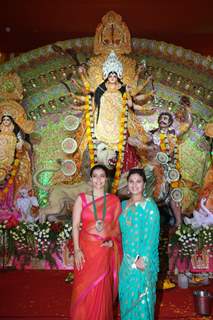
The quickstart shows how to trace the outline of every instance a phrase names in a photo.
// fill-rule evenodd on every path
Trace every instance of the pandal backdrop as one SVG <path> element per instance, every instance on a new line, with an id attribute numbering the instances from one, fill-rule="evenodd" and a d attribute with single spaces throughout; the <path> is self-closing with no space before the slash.
<path id="1" fill-rule="evenodd" d="M 212 168 L 211 159 L 213 111 L 213 59 L 168 43 L 152 40 L 131 38 L 128 27 L 119 15 L 110 10 L 102 19 L 96 30 L 95 37 L 74 39 L 55 43 L 20 55 L 0 65 L 0 96 L 1 136 L 0 149 L 0 216 L 1 222 L 0 227 L 2 263 L 18 264 L 22 258 L 21 266 L 29 264 L 30 260 L 25 257 L 36 258 L 49 259 L 53 266 L 54 256 L 58 256 L 70 238 L 70 214 L 73 202 L 79 192 L 88 190 L 88 169 L 98 162 L 104 163 L 114 174 L 111 184 L 111 192 L 126 195 L 126 175 L 130 167 L 145 167 L 150 180 L 150 188 L 157 201 L 161 200 L 162 185 L 166 180 L 167 186 L 165 201 L 169 197 L 181 207 L 181 213 L 190 216 L 198 206 L 205 190 L 205 199 L 211 198 L 212 181 L 209 177 L 208 184 L 205 178 Z M 137 138 L 146 146 L 150 146 L 150 138 L 159 127 L 158 116 L 164 111 L 172 114 L 173 143 L 164 131 L 160 132 L 158 142 L 159 149 L 157 155 L 151 157 L 146 149 L 137 144 L 133 147 L 128 145 L 129 138 Z M 96 110 L 93 103 L 96 90 L 104 80 L 112 70 L 117 73 L 120 83 L 127 85 L 130 89 L 121 97 L 106 89 L 99 103 L 107 106 Z M 211 231 L 205 247 L 212 243 L 212 227 L 208 225 Z M 127 100 L 132 99 L 134 108 L 128 108 Z M 5 117 L 12 118 L 10 128 L 6 123 Z M 181 103 L 185 98 L 188 104 L 188 109 Z M 67 258 L 67 251 L 64 260 L 56 267 L 61 267 Z M 176 236 L 176 245 L 182 244 Z M 131 148 L 136 149 L 133 157 Z M 180 137 L 174 133 L 181 132 Z M 199 231 L 204 228 L 201 223 Z M 210 204 L 208 210 L 213 211 Z M 14 131 L 18 126 L 19 132 Z M 190 254 L 195 254 L 195 249 Z"/>

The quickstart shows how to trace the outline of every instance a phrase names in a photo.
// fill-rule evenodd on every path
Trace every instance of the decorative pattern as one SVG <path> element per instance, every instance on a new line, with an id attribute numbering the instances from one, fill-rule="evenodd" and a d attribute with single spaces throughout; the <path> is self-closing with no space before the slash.
<path id="1" fill-rule="evenodd" d="M 190 97 L 192 106 L 193 118 L 193 126 L 183 138 L 183 143 L 180 147 L 180 160 L 182 177 L 201 183 L 209 164 L 208 155 L 208 143 L 205 139 L 203 130 L 207 123 L 212 121 L 213 115 L 213 92 L 212 88 L 213 78 L 213 59 L 171 44 L 153 40 L 133 38 L 131 43 L 128 30 L 118 15 L 113 39 L 119 39 L 119 35 L 126 34 L 125 38 L 121 38 L 121 43 L 127 43 L 128 56 L 123 56 L 112 47 L 106 55 L 92 57 L 93 53 L 94 38 L 74 39 L 55 43 L 64 50 L 69 49 L 74 50 L 80 64 L 87 66 L 88 60 L 90 60 L 89 76 L 93 79 L 93 88 L 101 82 L 103 63 L 112 49 L 115 51 L 123 66 L 123 82 L 131 85 L 134 75 L 131 70 L 135 71 L 136 63 L 140 64 L 144 59 L 146 61 L 147 69 L 154 77 L 156 91 L 155 100 L 156 114 L 149 116 L 142 116 L 138 118 L 147 131 L 157 127 L 157 116 L 161 111 L 166 110 L 175 113 L 179 108 L 179 96 L 184 94 Z M 58 159 L 64 159 L 61 150 L 55 150 L 55 145 L 60 146 L 61 142 L 68 136 L 64 130 L 62 122 L 65 117 L 70 115 L 75 116 L 77 113 L 73 107 L 75 103 L 73 99 L 67 95 L 67 89 L 61 81 L 65 82 L 73 93 L 78 94 L 83 86 L 78 73 L 75 59 L 67 53 L 62 55 L 54 50 L 52 44 L 37 49 L 14 58 L 5 63 L 0 65 L 0 74 L 4 75 L 12 71 L 18 74 L 23 84 L 24 95 L 23 104 L 29 118 L 38 122 L 35 134 L 37 141 L 34 145 L 34 158 L 35 171 L 44 168 L 56 168 Z M 103 18 L 102 26 L 97 28 L 107 41 L 112 35 L 110 28 L 103 29 L 114 17 L 111 12 L 107 17 Z M 187 185 L 182 187 L 189 200 L 197 198 Z M 52 185 L 49 171 L 45 176 L 45 183 Z M 78 128 L 73 138 L 79 143 L 80 139 Z M 138 83 L 144 82 L 145 76 L 141 72 Z M 83 113 L 78 112 L 78 118 L 81 122 Z M 76 153 L 72 156 L 81 159 L 82 155 Z M 198 159 L 201 159 L 199 168 L 196 164 Z M 78 172 L 80 167 L 76 161 Z M 70 181 L 74 181 L 75 174 Z M 95 71 L 95 66 L 100 68 Z M 188 157 L 191 153 L 194 157 Z M 182 199 L 186 207 L 185 199 Z"/>

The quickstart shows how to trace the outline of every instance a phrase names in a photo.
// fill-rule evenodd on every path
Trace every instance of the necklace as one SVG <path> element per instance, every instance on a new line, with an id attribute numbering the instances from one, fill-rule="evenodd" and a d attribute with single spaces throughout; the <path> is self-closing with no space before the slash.
<path id="1" fill-rule="evenodd" d="M 99 232 L 103 231 L 104 225 L 104 221 L 106 214 L 106 194 L 104 191 L 104 204 L 102 214 L 102 219 L 98 219 L 96 203 L 95 202 L 94 193 L 92 193 L 93 205 L 94 217 L 96 221 L 95 227 L 96 227 L 97 232 Z"/>

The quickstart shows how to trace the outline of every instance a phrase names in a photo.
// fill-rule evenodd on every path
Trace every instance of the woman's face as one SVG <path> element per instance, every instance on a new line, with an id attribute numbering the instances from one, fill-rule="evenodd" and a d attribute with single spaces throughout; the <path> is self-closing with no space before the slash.
<path id="1" fill-rule="evenodd" d="M 117 83 L 118 79 L 118 77 L 116 73 L 113 72 L 109 74 L 108 78 L 108 82 L 112 84 Z"/>
<path id="2" fill-rule="evenodd" d="M 103 190 L 106 182 L 107 176 L 106 178 L 106 174 L 104 170 L 100 168 L 98 168 L 94 170 L 92 174 L 91 179 L 93 190 L 95 189 L 98 190 Z"/>
<path id="3" fill-rule="evenodd" d="M 2 120 L 2 124 L 5 126 L 10 126 L 12 121 L 11 121 L 10 117 L 6 116 L 4 116 Z"/>
<path id="4" fill-rule="evenodd" d="M 131 175 L 128 180 L 128 188 L 129 192 L 133 195 L 142 195 L 144 188 L 144 181 L 142 177 L 137 173 L 135 173 Z"/>

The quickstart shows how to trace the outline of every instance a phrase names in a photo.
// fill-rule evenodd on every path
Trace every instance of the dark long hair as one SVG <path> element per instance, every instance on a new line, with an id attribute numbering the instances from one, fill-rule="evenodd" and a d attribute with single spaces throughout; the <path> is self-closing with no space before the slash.
<path id="1" fill-rule="evenodd" d="M 100 103 L 101 97 L 105 92 L 107 90 L 106 86 L 106 82 L 108 81 L 109 76 L 113 73 L 118 74 L 115 72 L 110 72 L 108 75 L 107 79 L 98 86 L 95 91 L 94 95 L 95 107 L 98 108 L 97 118 L 96 122 L 98 122 L 100 111 Z M 121 86 L 119 90 L 121 92 L 122 96 L 126 91 L 126 87 L 123 83 L 119 78 L 117 75 L 118 82 L 122 85 Z"/>
<path id="2" fill-rule="evenodd" d="M 18 137 L 18 133 L 21 137 L 21 138 L 29 143 L 32 149 L 32 145 L 31 143 L 29 134 L 25 134 L 21 129 L 16 123 L 13 118 L 9 115 L 5 115 L 7 114 L 3 115 L 0 123 L 1 125 L 5 117 L 8 117 L 11 121 L 13 123 L 14 127 L 13 131 L 16 137 L 17 139 Z"/>
<path id="3" fill-rule="evenodd" d="M 128 181 L 131 175 L 136 174 L 137 174 L 142 177 L 144 183 L 146 183 L 146 179 L 147 181 L 146 176 L 144 170 L 145 169 L 139 168 L 134 168 L 130 169 L 130 170 L 127 177 L 127 181 Z"/>
<path id="4" fill-rule="evenodd" d="M 91 178 L 93 173 L 96 169 L 99 170 L 97 169 L 102 169 L 105 173 L 106 177 L 108 177 L 108 170 L 106 166 L 102 164 L 97 164 L 93 166 L 90 171 L 90 176 Z"/>
<path id="5" fill-rule="evenodd" d="M 20 128 L 19 127 L 14 120 L 10 115 L 3 115 L 0 123 L 1 125 L 4 119 L 5 117 L 6 119 L 6 117 L 10 119 L 14 126 L 13 132 L 14 132 L 16 136 L 18 136 L 16 135 L 20 132 Z"/>

